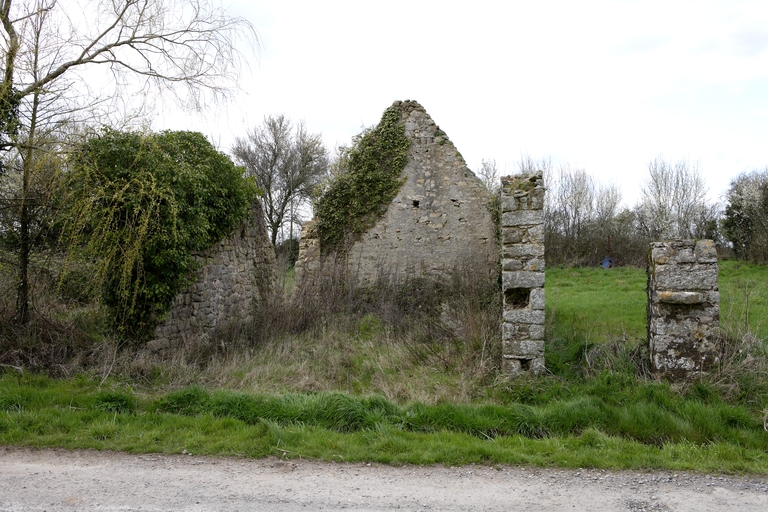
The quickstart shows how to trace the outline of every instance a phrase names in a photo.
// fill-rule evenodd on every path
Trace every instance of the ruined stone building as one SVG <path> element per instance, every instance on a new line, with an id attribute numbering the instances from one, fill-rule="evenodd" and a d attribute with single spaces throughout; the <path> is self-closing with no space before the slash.
<path id="1" fill-rule="evenodd" d="M 246 322 L 250 320 L 257 304 L 269 294 L 275 282 L 275 254 L 266 229 L 261 203 L 257 202 L 251 208 L 249 218 L 228 238 L 208 249 L 194 254 L 194 259 L 202 265 L 196 273 L 195 283 L 176 297 L 165 321 L 156 327 L 153 340 L 146 345 L 152 350 L 159 351 L 175 348 L 187 340 L 206 342 L 216 330 L 231 322 Z"/>
<path id="2" fill-rule="evenodd" d="M 384 213 L 347 251 L 345 262 L 347 273 L 361 284 L 372 284 L 379 278 L 402 280 L 410 276 L 447 277 L 460 270 L 471 269 L 495 281 L 498 272 L 499 250 L 493 218 L 489 208 L 490 192 L 468 167 L 458 150 L 420 104 L 414 101 L 398 101 L 393 104 L 400 110 L 406 136 L 411 142 L 406 166 L 402 172 L 405 182 Z M 309 222 L 302 231 L 299 257 L 296 267 L 296 280 L 299 285 L 311 285 L 322 272 L 323 264 L 315 222 Z"/>

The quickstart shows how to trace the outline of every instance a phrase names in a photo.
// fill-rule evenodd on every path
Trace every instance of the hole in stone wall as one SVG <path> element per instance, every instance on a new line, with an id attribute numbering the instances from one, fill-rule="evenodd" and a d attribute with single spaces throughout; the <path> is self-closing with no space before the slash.
<path id="1" fill-rule="evenodd" d="M 532 360 L 530 359 L 521 359 L 520 362 L 522 371 L 530 371 L 531 367 L 531 364 Z"/>
<path id="2" fill-rule="evenodd" d="M 414 208 L 419 208 L 419 206 L 420 202 L 418 200 L 414 200 L 413 199 L 412 204 Z"/>
<path id="3" fill-rule="evenodd" d="M 504 293 L 506 309 L 517 309 L 528 308 L 530 301 L 530 289 L 524 288 L 509 288 Z"/>

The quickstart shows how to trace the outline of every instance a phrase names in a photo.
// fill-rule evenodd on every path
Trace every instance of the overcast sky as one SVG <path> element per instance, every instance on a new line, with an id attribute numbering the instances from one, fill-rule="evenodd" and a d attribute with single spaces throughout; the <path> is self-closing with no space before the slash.
<path id="1" fill-rule="evenodd" d="M 346 143 L 365 126 L 374 125 L 393 100 L 418 100 L 476 171 L 482 159 L 495 159 L 500 170 L 513 173 L 522 154 L 565 162 L 585 170 L 601 181 L 619 184 L 626 203 L 634 204 L 650 160 L 660 155 L 672 162 L 681 158 L 697 161 L 715 200 L 726 190 L 730 179 L 744 171 L 768 166 L 768 1 L 649 1 L 480 1 L 297 1 L 225 0 L 231 13 L 249 19 L 258 32 L 261 44 L 258 56 L 250 53 L 240 92 L 227 109 L 219 108 L 199 120 L 167 115 L 155 119 L 155 128 L 190 128 L 202 131 L 224 150 L 270 114 L 282 113 L 295 120 L 304 120 L 309 131 L 321 132 L 329 148 Z"/>

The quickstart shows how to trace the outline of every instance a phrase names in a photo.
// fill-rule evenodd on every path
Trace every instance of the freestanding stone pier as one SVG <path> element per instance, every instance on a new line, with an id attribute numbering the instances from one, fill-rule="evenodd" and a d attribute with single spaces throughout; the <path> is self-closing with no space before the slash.
<path id="1" fill-rule="evenodd" d="M 651 365 L 656 374 L 673 380 L 685 379 L 702 371 L 717 361 L 719 333 L 719 302 L 717 254 L 713 240 L 676 240 L 651 243 L 647 273 L 648 283 L 647 326 Z"/>
<path id="2" fill-rule="evenodd" d="M 501 203 L 502 215 L 502 289 L 503 293 L 502 356 L 502 371 L 515 375 L 525 372 L 540 373 L 544 371 L 544 324 L 545 318 L 544 275 L 544 188 L 542 171 L 533 173 L 502 177 Z"/>

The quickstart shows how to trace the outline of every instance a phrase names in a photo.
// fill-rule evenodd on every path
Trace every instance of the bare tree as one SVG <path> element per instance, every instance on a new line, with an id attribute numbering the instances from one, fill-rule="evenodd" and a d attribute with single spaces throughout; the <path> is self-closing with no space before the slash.
<path id="1" fill-rule="evenodd" d="M 486 160 L 482 158 L 481 162 L 481 166 L 478 172 L 478 176 L 492 194 L 494 195 L 499 192 L 501 185 L 499 173 L 495 159 Z"/>
<path id="2" fill-rule="evenodd" d="M 702 233 L 707 222 L 711 220 L 716 212 L 716 209 L 708 205 L 706 199 L 707 189 L 697 163 L 682 159 L 674 163 L 667 162 L 659 156 L 648 165 L 649 176 L 642 189 L 642 195 L 638 210 L 638 215 L 645 231 L 654 239 L 685 238 L 692 238 Z"/>
<path id="3" fill-rule="evenodd" d="M 616 249 L 621 252 L 619 260 L 623 262 L 636 260 L 627 249 L 632 243 L 635 232 L 632 219 L 628 219 L 625 212 L 620 212 L 622 197 L 620 191 L 616 185 L 599 183 L 583 169 L 575 168 L 566 162 L 545 174 L 547 197 L 545 208 L 545 235 L 548 264 L 583 265 L 596 265 L 606 256 L 619 256 Z"/>
<path id="4" fill-rule="evenodd" d="M 199 108 L 209 99 L 223 98 L 236 84 L 240 68 L 240 55 L 235 44 L 241 36 L 256 42 L 255 33 L 250 23 L 241 18 L 228 16 L 223 9 L 203 0 L 95 0 L 91 1 L 25 0 L 0 0 L 0 18 L 4 67 L 0 84 L 0 147 L 8 153 L 4 156 L 6 182 L 0 209 L 14 212 L 15 219 L 2 227 L 3 231 L 16 231 L 19 278 L 17 298 L 17 321 L 28 321 L 29 296 L 28 267 L 32 241 L 32 210 L 39 205 L 40 197 L 33 197 L 36 170 L 44 167 L 40 162 L 51 162 L 50 156 L 60 150 L 60 133 L 67 124 L 88 118 L 96 122 L 114 119 L 115 105 L 125 87 L 136 86 L 141 93 L 167 92 L 185 106 Z M 95 80 L 88 70 L 103 69 L 108 70 L 108 80 Z"/>
<path id="5" fill-rule="evenodd" d="M 544 174 L 545 182 L 547 181 L 547 176 L 551 175 L 552 165 L 551 158 L 547 157 L 536 159 L 525 153 L 517 163 L 518 172 L 523 173 L 529 173 L 541 170 Z"/>
<path id="6" fill-rule="evenodd" d="M 568 163 L 560 165 L 556 170 L 550 170 L 547 179 L 547 209 L 546 213 L 553 229 L 558 231 L 567 238 L 578 239 L 585 226 L 595 218 L 600 194 L 595 179 L 584 170 L 573 168 Z"/>
<path id="7" fill-rule="evenodd" d="M 280 230 L 288 227 L 288 240 L 294 238 L 294 226 L 301 222 L 300 214 L 308 202 L 315 187 L 328 172 L 328 153 L 322 141 L 321 135 L 309 133 L 301 120 L 295 125 L 282 114 L 266 117 L 261 125 L 248 133 L 246 138 L 237 138 L 232 152 L 237 162 L 245 166 L 247 174 L 253 176 L 264 194 L 264 204 L 266 224 L 271 232 L 271 242 L 276 246 Z"/>

